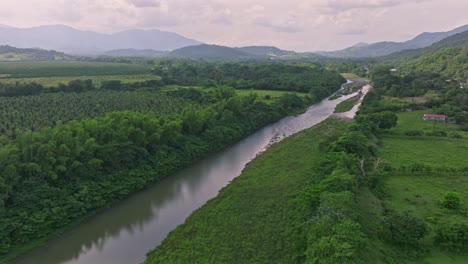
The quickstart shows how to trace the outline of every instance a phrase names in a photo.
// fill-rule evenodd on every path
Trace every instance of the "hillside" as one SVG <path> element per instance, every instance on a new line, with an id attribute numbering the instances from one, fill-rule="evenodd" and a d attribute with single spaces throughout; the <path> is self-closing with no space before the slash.
<path id="1" fill-rule="evenodd" d="M 175 50 L 169 53 L 167 57 L 198 59 L 238 59 L 243 60 L 247 59 L 260 60 L 281 59 L 282 60 L 316 60 L 325 58 L 325 57 L 317 54 L 308 52 L 304 53 L 299 53 L 292 51 L 283 50 L 272 46 L 251 46 L 234 48 L 223 46 L 201 44 L 203 45 L 185 47 L 180 49 Z"/>
<path id="2" fill-rule="evenodd" d="M 401 60 L 402 61 L 410 59 L 415 59 L 430 53 L 436 52 L 444 49 L 449 48 L 463 47 L 468 45 L 468 31 L 464 31 L 464 32 L 453 35 L 431 45 L 427 47 L 423 48 L 402 51 L 391 54 L 380 58 L 382 60 L 389 63 L 394 63 L 398 64 Z"/>
<path id="3" fill-rule="evenodd" d="M 380 42 L 367 45 L 355 45 L 351 47 L 341 50 L 328 52 L 318 52 L 318 54 L 330 57 L 345 58 L 374 57 L 384 56 L 387 55 L 404 50 L 412 49 L 416 49 L 426 47 L 443 39 L 456 34 L 464 32 L 468 30 L 468 25 L 464 25 L 453 30 L 445 32 L 436 32 L 430 33 L 426 32 L 421 34 L 410 40 L 403 42 Z"/>
<path id="4" fill-rule="evenodd" d="M 72 57 L 63 53 L 52 50 L 32 49 L 22 49 L 9 46 L 0 46 L 0 61 L 55 61 L 59 61 L 68 60 Z"/>
<path id="5" fill-rule="evenodd" d="M 402 64 L 399 69 L 402 74 L 417 71 L 430 74 L 435 73 L 459 80 L 465 80 L 468 76 L 468 45 L 462 48 L 449 48 L 433 53 L 429 53 L 417 59 L 408 61 Z"/>
<path id="6" fill-rule="evenodd" d="M 236 49 L 249 54 L 256 56 L 262 56 L 279 57 L 292 54 L 295 54 L 295 52 L 282 50 L 276 47 L 270 46 L 247 46 L 245 47 L 236 48 Z"/>
<path id="7" fill-rule="evenodd" d="M 0 45 L 8 45 L 20 48 L 25 48 L 38 47 L 44 49 L 51 49 L 60 51 L 71 54 L 92 55 L 102 54 L 106 51 L 120 49 L 150 49 L 168 51 L 187 46 L 202 44 L 194 39 L 189 39 L 175 33 L 156 30 L 132 30 L 120 32 L 112 34 L 104 34 L 91 31 L 85 31 L 79 30 L 63 25 L 52 25 L 50 26 L 42 26 L 30 28 L 22 28 L 0 27 Z"/>
<path id="8" fill-rule="evenodd" d="M 153 58 L 163 57 L 167 56 L 168 52 L 149 49 L 140 50 L 134 49 L 120 49 L 116 50 L 113 50 L 105 52 L 104 55 L 108 56 L 123 57 L 155 57 Z"/>
<path id="9" fill-rule="evenodd" d="M 170 57 L 182 58 L 199 59 L 241 59 L 258 58 L 259 56 L 247 53 L 238 49 L 223 46 L 202 44 L 203 45 L 192 46 L 181 48 L 173 51 L 169 53 Z"/>

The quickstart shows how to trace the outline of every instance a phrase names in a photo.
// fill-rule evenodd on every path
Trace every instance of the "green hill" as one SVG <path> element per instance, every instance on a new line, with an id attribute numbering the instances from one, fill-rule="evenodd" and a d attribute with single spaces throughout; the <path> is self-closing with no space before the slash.
<path id="1" fill-rule="evenodd" d="M 29 48 L 25 49 L 8 46 L 0 46 L 0 61 L 59 61 L 68 60 L 73 57 L 65 54 L 65 53 L 52 50 L 46 50 L 33 48 Z"/>
<path id="2" fill-rule="evenodd" d="M 249 54 L 234 48 L 226 47 L 217 45 L 213 45 L 201 44 L 203 45 L 192 46 L 181 48 L 173 51 L 169 53 L 170 57 L 182 58 L 199 59 L 245 59 L 256 57 L 255 55 Z"/>
<path id="3" fill-rule="evenodd" d="M 397 52 L 427 47 L 432 44 L 459 33 L 466 32 L 468 29 L 468 24 L 447 32 L 436 32 L 430 33 L 426 32 L 421 34 L 410 40 L 403 42 L 380 42 L 367 45 L 356 45 L 342 50 L 327 52 L 319 52 L 320 55 L 339 58 L 353 58 L 374 57 L 378 57 L 388 55 Z"/>
<path id="4" fill-rule="evenodd" d="M 119 49 L 115 50 L 107 51 L 104 55 L 110 56 L 121 57 L 143 57 L 156 58 L 163 57 L 167 56 L 168 52 L 149 49 L 145 49 L 141 50 L 137 49 Z"/>
<path id="5" fill-rule="evenodd" d="M 429 53 L 419 58 L 405 62 L 399 68 L 400 72 L 403 74 L 416 71 L 428 73 L 438 73 L 444 76 L 461 80 L 465 80 L 468 76 L 468 45 L 462 48 L 449 48 L 433 53 Z"/>
<path id="6" fill-rule="evenodd" d="M 25 49 L 17 48 L 9 46 L 0 46 L 0 61 L 59 61 L 70 60 L 71 56 L 67 55 L 64 53 L 51 50 L 35 49 L 31 48 Z"/>
<path id="7" fill-rule="evenodd" d="M 419 58 L 427 54 L 434 53 L 443 49 L 452 48 L 463 47 L 468 45 L 468 31 L 464 31 L 466 32 L 459 33 L 446 38 L 431 45 L 427 47 L 418 49 L 406 50 L 398 52 L 379 58 L 381 60 L 385 62 L 392 63 L 398 63 L 406 60 Z"/>
<path id="8" fill-rule="evenodd" d="M 276 47 L 270 46 L 251 46 L 236 48 L 234 48 L 216 45 L 211 45 L 201 44 L 203 45 L 192 46 L 181 48 L 173 51 L 168 54 L 168 57 L 195 59 L 238 59 L 243 60 L 247 59 L 262 60 L 276 59 L 287 60 L 315 60 L 324 58 L 326 57 L 313 53 L 299 53 L 291 51 L 282 50 Z"/>

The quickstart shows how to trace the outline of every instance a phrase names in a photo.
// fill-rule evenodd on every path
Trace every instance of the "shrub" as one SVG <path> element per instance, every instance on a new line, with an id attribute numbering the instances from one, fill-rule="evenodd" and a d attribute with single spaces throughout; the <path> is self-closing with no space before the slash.
<path id="1" fill-rule="evenodd" d="M 451 138 L 457 139 L 461 139 L 464 137 L 462 135 L 455 133 L 450 133 L 449 136 Z"/>
<path id="2" fill-rule="evenodd" d="M 405 135 L 410 136 L 422 136 L 424 134 L 423 131 L 419 130 L 406 130 L 404 133 Z"/>
<path id="3" fill-rule="evenodd" d="M 434 240 L 434 244 L 446 250 L 457 252 L 468 252 L 468 224 L 460 222 L 452 223 L 448 224 L 444 223 L 436 227 L 436 235 Z"/>
<path id="4" fill-rule="evenodd" d="M 405 247 L 412 247 L 414 248 L 418 246 L 418 241 L 425 236 L 427 232 L 427 228 L 425 223 L 423 219 L 418 218 L 411 215 L 407 212 L 401 213 L 393 211 L 390 211 L 384 218 L 382 225 L 382 234 L 383 238 L 389 242 L 398 246 Z"/>
<path id="5" fill-rule="evenodd" d="M 457 192 L 447 192 L 441 200 L 440 199 L 440 204 L 444 207 L 448 209 L 458 209 L 460 205 L 460 198 Z"/>
<path id="6" fill-rule="evenodd" d="M 431 132 L 426 132 L 427 137 L 428 136 L 443 137 L 447 137 L 447 133 L 444 131 L 435 131 Z"/>

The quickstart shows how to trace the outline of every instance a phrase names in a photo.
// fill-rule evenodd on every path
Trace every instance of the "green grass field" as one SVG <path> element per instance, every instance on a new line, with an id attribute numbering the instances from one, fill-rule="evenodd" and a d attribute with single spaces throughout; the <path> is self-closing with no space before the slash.
<path id="1" fill-rule="evenodd" d="M 403 135 L 387 135 L 382 138 L 382 146 L 379 150 L 379 155 L 395 167 L 408 166 L 416 163 L 439 167 L 453 167 L 458 168 L 468 166 L 468 140 L 466 137 L 462 139 L 458 139 L 443 137 L 435 137 L 423 136 L 411 137 Z"/>
<path id="2" fill-rule="evenodd" d="M 468 133 L 459 130 L 459 126 L 452 124 L 436 123 L 436 129 L 449 133 L 457 133 L 463 137 L 459 139 L 447 137 L 417 136 L 415 137 L 403 135 L 405 130 L 421 130 L 425 132 L 433 132 L 433 122 L 423 121 L 422 114 L 431 112 L 427 110 L 410 112 L 398 113 L 398 123 L 396 127 L 391 129 L 391 133 L 384 135 L 379 150 L 379 156 L 395 168 L 403 166 L 410 166 L 416 163 L 435 168 L 423 173 L 413 174 L 409 171 L 398 170 L 391 173 L 385 181 L 385 191 L 386 195 L 383 201 L 386 207 L 401 211 L 407 211 L 416 216 L 426 220 L 430 231 L 429 235 L 425 237 L 421 243 L 428 251 L 420 258 L 414 262 L 423 264 L 468 263 L 468 256 L 441 251 L 433 246 L 434 230 L 437 223 L 460 221 L 468 224 L 468 178 L 465 172 L 459 171 L 438 171 L 437 168 L 445 168 L 460 169 L 468 167 Z M 461 208 L 457 210 L 450 210 L 442 207 L 439 202 L 445 193 L 451 191 L 457 192 L 461 199 Z M 379 210 L 370 210 L 366 217 L 373 218 L 379 214 Z M 387 246 L 380 246 L 380 251 L 388 250 Z"/>
<path id="3" fill-rule="evenodd" d="M 427 121 L 423 120 L 423 115 L 427 113 L 434 113 L 429 109 L 425 110 L 421 110 L 408 112 L 397 113 L 398 119 L 397 126 L 389 130 L 398 133 L 402 133 L 408 130 L 421 130 L 427 132 L 432 132 L 434 129 L 434 121 Z M 440 122 L 435 122 L 435 131 L 455 132 L 459 132 L 460 126 L 456 125 L 456 124 Z M 464 134 L 468 136 L 468 132 Z"/>
<path id="4" fill-rule="evenodd" d="M 422 118 L 424 113 L 430 113 L 429 109 L 424 111 L 403 112 L 397 114 L 398 118 L 397 126 L 391 129 L 389 134 L 384 135 L 382 139 L 382 146 L 379 150 L 379 155 L 396 167 L 406 166 L 417 163 L 435 166 L 453 167 L 458 168 L 468 166 L 468 132 L 461 131 L 459 125 L 440 122 L 436 122 L 436 131 L 443 131 L 450 135 L 453 133 L 459 134 L 462 138 L 424 136 L 405 136 L 404 132 L 410 130 L 419 130 L 425 132 L 432 132 L 434 129 L 434 121 L 424 121 Z"/>
<path id="5" fill-rule="evenodd" d="M 257 90 L 252 89 L 248 90 L 236 90 L 237 95 L 245 96 L 250 94 L 253 93 L 257 94 L 259 98 L 260 99 L 268 103 L 274 101 L 281 96 L 286 93 L 290 93 L 295 94 L 299 96 L 304 96 L 308 94 L 306 93 L 297 92 L 283 91 L 263 90 Z"/>
<path id="6" fill-rule="evenodd" d="M 113 80 L 119 80 L 123 83 L 127 83 L 144 81 L 151 80 L 157 80 L 161 78 L 155 75 L 147 74 L 134 74 L 132 75 L 102 75 L 94 76 L 96 75 L 73 76 L 45 77 L 25 78 L 10 78 L 0 79 L 0 83 L 35 82 L 40 84 L 46 87 L 56 86 L 61 83 L 66 85 L 69 81 L 78 79 L 81 80 L 91 79 L 96 86 L 99 87 L 102 81 Z"/>
<path id="7" fill-rule="evenodd" d="M 341 73 L 342 76 L 346 78 L 353 79 L 365 80 L 369 80 L 369 79 L 362 77 L 359 76 L 353 73 Z"/>
<path id="8" fill-rule="evenodd" d="M 89 76 L 112 75 L 123 75 L 148 74 L 151 67 L 147 65 L 134 64 L 114 63 L 86 62 L 67 61 L 62 62 L 4 62 L 0 63 L 0 73 L 2 78 L 24 78 L 47 77 L 72 76 Z"/>
<path id="9" fill-rule="evenodd" d="M 339 120 L 331 119 L 287 139 L 273 146 L 249 164 L 240 176 L 222 190 L 220 194 L 191 215 L 184 224 L 172 231 L 162 244 L 151 253 L 145 263 L 296 263 L 304 253 L 306 244 L 305 239 L 306 233 L 301 227 L 312 212 L 310 208 L 304 208 L 302 204 L 295 201 L 296 197 L 307 182 L 315 161 L 320 157 L 319 138 L 341 132 L 347 124 Z"/>
<path id="10" fill-rule="evenodd" d="M 360 97 L 355 97 L 348 99 L 338 104 L 335 108 L 334 113 L 341 113 L 346 112 L 352 109 L 357 102 L 358 102 L 359 98 Z"/>

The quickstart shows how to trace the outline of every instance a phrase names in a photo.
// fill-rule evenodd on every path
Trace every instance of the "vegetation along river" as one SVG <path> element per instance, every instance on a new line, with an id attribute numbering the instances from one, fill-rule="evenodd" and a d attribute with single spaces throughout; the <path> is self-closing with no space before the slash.
<path id="1" fill-rule="evenodd" d="M 57 238 L 21 257 L 13 262 L 19 264 L 56 264 L 60 263 L 73 264 L 81 264 L 98 263 L 102 264 L 139 263 L 145 259 L 145 254 L 161 242 L 169 232 L 183 222 L 195 210 L 217 195 L 219 190 L 240 174 L 245 165 L 263 151 L 272 143 L 319 123 L 329 117 L 338 103 L 357 94 L 355 93 L 332 100 L 326 99 L 319 103 L 312 106 L 303 114 L 293 117 L 287 117 L 260 130 L 229 148 L 208 157 L 185 169 L 178 172 L 144 191 L 137 193 L 75 226 Z"/>

